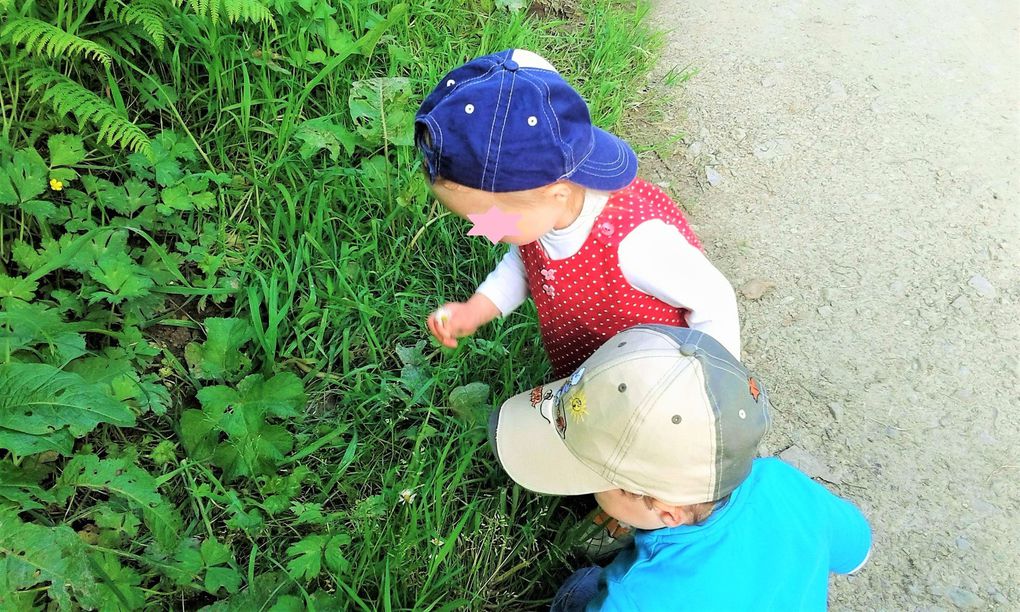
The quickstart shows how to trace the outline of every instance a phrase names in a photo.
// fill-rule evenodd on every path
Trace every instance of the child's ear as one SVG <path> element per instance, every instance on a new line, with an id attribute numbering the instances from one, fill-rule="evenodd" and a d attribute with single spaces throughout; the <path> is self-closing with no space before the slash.
<path id="1" fill-rule="evenodd" d="M 557 202 L 566 203 L 570 202 L 573 190 L 572 185 L 565 181 L 559 181 L 546 187 L 546 195 L 549 197 L 554 198 Z"/>
<path id="2" fill-rule="evenodd" d="M 673 527 L 691 523 L 691 518 L 690 513 L 680 506 L 668 506 L 664 504 L 656 506 L 655 510 L 663 524 L 668 527 Z"/>

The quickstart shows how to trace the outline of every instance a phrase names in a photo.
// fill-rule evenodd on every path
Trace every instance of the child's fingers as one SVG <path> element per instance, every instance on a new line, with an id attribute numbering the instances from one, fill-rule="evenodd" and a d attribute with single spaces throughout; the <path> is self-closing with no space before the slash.
<path id="1" fill-rule="evenodd" d="M 434 316 L 436 321 L 439 328 L 445 329 L 450 321 L 451 317 L 451 313 L 449 309 L 444 306 L 435 311 Z"/>
<path id="2" fill-rule="evenodd" d="M 442 308 L 431 314 L 427 320 L 427 324 L 430 331 L 436 339 L 444 346 L 451 348 L 456 348 L 457 344 L 455 336 L 449 328 L 449 311 L 444 308 Z"/>

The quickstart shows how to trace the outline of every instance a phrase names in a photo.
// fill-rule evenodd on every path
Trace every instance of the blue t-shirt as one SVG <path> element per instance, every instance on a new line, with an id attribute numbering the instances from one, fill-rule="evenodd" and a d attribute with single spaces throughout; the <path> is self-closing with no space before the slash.
<path id="1" fill-rule="evenodd" d="M 754 460 L 748 479 L 732 492 L 730 500 L 700 525 L 636 532 L 634 547 L 621 552 L 601 575 L 599 592 L 586 608 L 590 611 L 757 610 L 826 610 L 829 572 L 848 574 L 863 565 L 871 550 L 871 531 L 865 518 L 853 504 L 830 493 L 826 488 L 776 458 Z"/>

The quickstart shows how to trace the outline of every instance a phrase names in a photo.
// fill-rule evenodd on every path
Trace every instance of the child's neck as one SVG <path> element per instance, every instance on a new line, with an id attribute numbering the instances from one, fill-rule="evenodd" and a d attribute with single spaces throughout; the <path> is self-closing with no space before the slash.
<path id="1" fill-rule="evenodd" d="M 554 227 L 557 231 L 568 227 L 577 220 L 584 206 L 586 191 L 584 187 L 576 184 L 570 183 L 571 189 L 568 199 L 564 206 L 563 210 Z"/>

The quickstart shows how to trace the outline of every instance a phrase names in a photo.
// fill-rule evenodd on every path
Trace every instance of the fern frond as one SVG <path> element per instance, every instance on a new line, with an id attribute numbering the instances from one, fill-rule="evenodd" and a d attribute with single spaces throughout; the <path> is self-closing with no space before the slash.
<path id="1" fill-rule="evenodd" d="M 210 18 L 213 23 L 217 23 L 221 14 L 225 14 L 228 21 L 232 23 L 239 21 L 243 21 L 255 23 L 264 23 L 274 28 L 276 24 L 271 12 L 266 5 L 259 0 L 173 0 L 174 6 L 181 7 L 186 5 L 198 15 Z"/>
<path id="2" fill-rule="evenodd" d="M 73 113 L 82 129 L 87 121 L 98 128 L 97 140 L 105 140 L 108 145 L 112 146 L 116 145 L 136 151 L 148 152 L 150 142 L 144 131 L 131 121 L 108 102 L 76 82 L 49 68 L 40 68 L 27 71 L 26 84 L 31 91 L 43 90 L 42 101 L 49 102 L 61 117 Z"/>
<path id="3" fill-rule="evenodd" d="M 84 55 L 109 66 L 111 62 L 110 54 L 101 46 L 92 41 L 81 38 L 55 26 L 33 18 L 16 17 L 9 20 L 0 32 L 0 37 L 7 38 L 16 44 L 23 44 L 28 51 L 53 57 L 67 58 L 73 55 Z"/>
<path id="4" fill-rule="evenodd" d="M 130 55 L 138 55 L 142 53 L 142 42 L 147 39 L 142 37 L 142 30 L 137 26 L 125 26 L 105 32 L 100 39 L 111 49 L 115 49 Z"/>
<path id="5" fill-rule="evenodd" d="M 157 48 L 162 49 L 166 36 L 166 15 L 163 9 L 164 3 L 159 0 L 136 0 L 126 5 L 120 0 L 112 0 L 106 4 L 105 11 L 107 15 L 126 25 L 137 24 L 148 34 L 152 42 Z"/>

